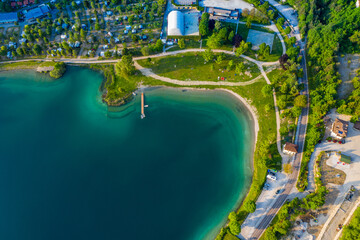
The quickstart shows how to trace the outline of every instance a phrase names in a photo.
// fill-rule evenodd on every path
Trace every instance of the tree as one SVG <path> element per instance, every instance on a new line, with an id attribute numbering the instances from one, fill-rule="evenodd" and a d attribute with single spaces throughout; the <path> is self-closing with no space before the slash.
<path id="1" fill-rule="evenodd" d="M 95 30 L 98 31 L 100 30 L 100 26 L 99 23 L 95 23 Z"/>
<path id="2" fill-rule="evenodd" d="M 270 54 L 270 47 L 264 43 L 263 43 L 259 45 L 259 49 L 258 52 L 260 56 L 265 57 L 269 56 Z"/>
<path id="3" fill-rule="evenodd" d="M 57 79 L 58 78 L 60 78 L 64 74 L 66 70 L 66 66 L 64 62 L 58 62 L 54 65 L 54 69 L 51 71 L 50 72 L 50 76 Z"/>
<path id="4" fill-rule="evenodd" d="M 220 41 L 224 43 L 227 39 L 227 37 L 228 39 L 227 28 L 221 28 L 219 32 L 218 33 L 218 37 Z"/>
<path id="5" fill-rule="evenodd" d="M 294 106 L 302 108 L 305 108 L 307 104 L 307 99 L 306 95 L 298 95 L 294 100 Z"/>
<path id="6" fill-rule="evenodd" d="M 302 112 L 302 108 L 295 106 L 291 109 L 293 117 L 297 117 L 300 116 L 301 112 Z"/>
<path id="7" fill-rule="evenodd" d="M 233 39 L 233 43 L 236 49 L 237 48 L 239 47 L 241 42 L 242 42 L 242 38 L 241 35 L 237 34 L 236 33 Z"/>
<path id="8" fill-rule="evenodd" d="M 209 15 L 210 17 L 209 13 L 204 12 L 202 15 L 201 20 L 199 24 L 199 32 L 201 36 L 206 36 L 210 33 L 209 28 Z"/>
<path id="9" fill-rule="evenodd" d="M 220 65 L 225 58 L 225 54 L 222 52 L 217 56 L 216 61 L 216 63 Z"/>
<path id="10" fill-rule="evenodd" d="M 288 26 L 287 26 L 284 31 L 285 31 L 286 34 L 290 34 L 291 30 L 292 29 Z"/>
<path id="11" fill-rule="evenodd" d="M 215 24 L 214 30 L 215 29 L 217 31 L 219 31 L 222 27 L 222 25 L 220 21 L 216 21 Z"/>
<path id="12" fill-rule="evenodd" d="M 138 36 L 134 34 L 134 35 L 131 36 L 131 38 L 133 42 L 137 42 L 138 40 Z"/>
<path id="13" fill-rule="evenodd" d="M 90 5 L 88 1 L 84 1 L 83 3 L 85 8 L 90 8 Z"/>
<path id="14" fill-rule="evenodd" d="M 264 97 L 271 96 L 273 92 L 273 87 L 270 85 L 266 85 L 261 89 L 263 90 L 261 90 Z"/>
<path id="15" fill-rule="evenodd" d="M 251 213 L 255 212 L 256 208 L 256 203 L 252 200 L 250 200 L 246 202 L 244 208 L 245 206 L 245 210 L 250 213 Z"/>
<path id="16" fill-rule="evenodd" d="M 355 31 L 353 35 L 349 38 L 350 41 L 357 44 L 360 44 L 360 31 Z"/>
<path id="17" fill-rule="evenodd" d="M 267 230 L 266 230 L 264 234 L 264 240 L 278 240 L 278 239 L 275 234 L 273 230 L 271 229 Z"/>
<path id="18" fill-rule="evenodd" d="M 134 15 L 130 15 L 128 18 L 129 25 L 130 23 L 132 25 L 134 21 Z"/>
<path id="19" fill-rule="evenodd" d="M 81 27 L 80 31 L 80 35 L 82 39 L 86 39 L 86 33 Z"/>
<path id="20" fill-rule="evenodd" d="M 227 70 L 230 71 L 233 69 L 234 65 L 234 61 L 232 60 L 231 59 L 228 63 Z"/>
<path id="21" fill-rule="evenodd" d="M 104 54 L 105 57 L 108 58 L 112 57 L 112 53 L 110 51 L 106 51 Z"/>
<path id="22" fill-rule="evenodd" d="M 286 70 L 286 68 L 287 68 L 285 64 L 286 64 L 289 58 L 287 54 L 286 53 L 284 54 L 279 58 L 279 62 L 283 69 Z"/>
<path id="23" fill-rule="evenodd" d="M 230 43 L 234 43 L 234 39 L 235 35 L 234 31 L 231 31 L 228 36 L 228 40 Z"/>
<path id="24" fill-rule="evenodd" d="M 5 56 L 6 56 L 7 52 L 7 48 L 5 46 L 1 46 L 0 53 L 0 55 Z"/>
<path id="25" fill-rule="evenodd" d="M 115 68 L 117 74 L 126 77 L 132 75 L 135 73 L 135 68 L 133 60 L 132 61 L 132 56 L 128 55 L 123 55 L 125 56 L 122 56 L 121 60 L 116 63 Z"/>
<path id="26" fill-rule="evenodd" d="M 73 1 L 72 0 L 71 4 L 74 10 L 77 6 L 76 3 Z"/>
<path id="27" fill-rule="evenodd" d="M 281 98 L 277 101 L 277 104 L 280 109 L 284 109 L 285 108 L 287 104 L 285 100 Z"/>
<path id="28" fill-rule="evenodd" d="M 77 52 L 74 48 L 72 51 L 72 55 L 75 59 L 77 56 Z"/>
<path id="29" fill-rule="evenodd" d="M 36 43 L 33 47 L 33 51 L 35 55 L 40 55 L 41 53 L 41 47 L 37 44 Z"/>
<path id="30" fill-rule="evenodd" d="M 180 39 L 178 42 L 178 46 L 179 44 L 180 49 L 184 49 L 185 47 L 185 43 L 184 39 Z"/>
<path id="31" fill-rule="evenodd" d="M 270 112 L 271 108 L 272 108 L 270 104 L 266 104 L 264 108 L 265 108 L 265 112 L 268 112 L 266 113 Z"/>
<path id="32" fill-rule="evenodd" d="M 241 56 L 243 54 L 247 51 L 249 50 L 249 44 L 244 42 L 245 41 L 241 41 L 240 45 L 239 46 L 236 50 L 235 53 L 237 57 Z"/>
<path id="33" fill-rule="evenodd" d="M 206 49 L 203 53 L 203 57 L 206 62 L 212 61 L 214 58 L 214 54 L 210 48 Z"/>
<path id="34" fill-rule="evenodd" d="M 158 51 L 162 51 L 163 49 L 163 41 L 162 43 L 161 39 L 158 39 L 155 45 L 155 50 Z"/>
<path id="35" fill-rule="evenodd" d="M 281 126 L 279 130 L 281 136 L 283 136 L 283 137 L 287 135 L 289 132 L 288 128 L 285 126 Z"/>
<path id="36" fill-rule="evenodd" d="M 244 63 L 240 62 L 242 63 L 237 64 L 235 72 L 239 74 L 243 73 L 244 69 L 245 71 L 245 67 Z"/>
<path id="37" fill-rule="evenodd" d="M 246 26 L 249 30 L 251 27 L 251 19 L 249 18 L 247 18 L 246 25 Z"/>
<path id="38" fill-rule="evenodd" d="M 282 16 L 281 18 L 278 18 L 276 22 L 277 22 L 278 25 L 282 26 L 284 24 L 285 20 Z"/>
<path id="39" fill-rule="evenodd" d="M 232 213 L 231 211 L 228 217 L 229 220 L 232 221 L 237 221 L 238 216 L 237 215 L 234 211 Z"/>
<path id="40" fill-rule="evenodd" d="M 150 54 L 150 48 L 148 46 L 144 46 L 141 50 L 142 55 L 145 56 L 151 55 Z"/>
<path id="41" fill-rule="evenodd" d="M 208 38 L 207 42 L 207 46 L 212 49 L 216 49 L 220 47 L 220 39 L 216 33 L 214 33 Z"/>
<path id="42" fill-rule="evenodd" d="M 236 236 L 237 235 L 241 232 L 241 226 L 239 222 L 237 221 L 230 221 L 229 226 L 230 233 Z"/>

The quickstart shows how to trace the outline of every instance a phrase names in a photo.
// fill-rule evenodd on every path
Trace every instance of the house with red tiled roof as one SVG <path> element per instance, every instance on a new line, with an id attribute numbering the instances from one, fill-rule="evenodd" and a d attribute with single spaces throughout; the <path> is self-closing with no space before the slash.
<path id="1" fill-rule="evenodd" d="M 297 145 L 292 143 L 286 142 L 283 148 L 283 152 L 286 154 L 293 155 L 297 153 L 298 153 L 298 147 Z"/>

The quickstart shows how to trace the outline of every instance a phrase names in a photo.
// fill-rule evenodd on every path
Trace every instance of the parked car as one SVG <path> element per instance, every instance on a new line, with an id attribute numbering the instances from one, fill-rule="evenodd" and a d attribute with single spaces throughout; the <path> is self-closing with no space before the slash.
<path id="1" fill-rule="evenodd" d="M 285 189 L 284 188 L 282 189 L 278 189 L 276 192 L 276 194 L 280 194 L 280 193 L 284 192 Z"/>
<path id="2" fill-rule="evenodd" d="M 270 180 L 276 181 L 277 180 L 276 176 L 269 174 L 268 173 L 267 178 Z"/>

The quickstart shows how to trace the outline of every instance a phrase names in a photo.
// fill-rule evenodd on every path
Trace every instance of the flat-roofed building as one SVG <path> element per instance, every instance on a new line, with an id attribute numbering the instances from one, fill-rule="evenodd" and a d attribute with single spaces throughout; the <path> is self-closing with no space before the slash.
<path id="1" fill-rule="evenodd" d="M 210 18 L 213 19 L 219 20 L 224 19 L 233 19 L 237 20 L 239 17 L 239 11 L 235 9 L 224 9 L 213 7 L 207 7 L 206 10 L 210 15 Z"/>
<path id="2" fill-rule="evenodd" d="M 18 16 L 16 12 L 12 12 L 8 13 L 0 13 L 0 24 L 11 23 L 17 22 L 18 20 Z"/>
<path id="3" fill-rule="evenodd" d="M 39 18 L 41 18 L 47 15 L 48 12 L 50 12 L 50 10 L 48 6 L 46 5 L 44 5 L 30 10 L 25 14 L 25 18 L 29 20 Z"/>

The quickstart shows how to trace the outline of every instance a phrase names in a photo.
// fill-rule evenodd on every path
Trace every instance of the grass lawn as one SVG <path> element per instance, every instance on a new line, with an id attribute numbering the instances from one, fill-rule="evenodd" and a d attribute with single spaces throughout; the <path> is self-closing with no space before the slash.
<path id="1" fill-rule="evenodd" d="M 225 55 L 226 57 L 219 65 L 214 61 L 205 63 L 201 52 L 195 53 L 191 53 L 177 54 L 177 55 L 158 58 L 153 58 L 150 64 L 147 59 L 137 61 L 139 64 L 147 68 L 151 68 L 156 74 L 173 79 L 199 81 L 219 81 L 217 77 L 225 77 L 226 81 L 235 82 L 241 82 L 250 80 L 260 75 L 260 71 L 256 64 L 247 61 L 242 58 L 230 55 Z M 235 73 L 235 66 L 241 62 L 245 62 L 246 71 L 250 72 L 253 76 L 249 76 L 245 74 L 240 75 Z M 231 71 L 227 71 L 226 68 L 230 60 L 233 60 L 234 66 Z"/>
<path id="2" fill-rule="evenodd" d="M 191 40 L 193 39 L 189 40 L 185 40 L 185 49 L 200 48 L 200 42 L 195 40 Z M 173 47 L 165 51 L 168 51 L 166 52 L 175 51 L 182 50 L 178 45 L 174 45 Z"/>
<path id="3" fill-rule="evenodd" d="M 0 70 L 7 70 L 24 69 L 34 69 L 38 67 L 41 63 L 42 62 L 36 61 L 26 61 L 22 62 L 6 63 L 0 64 Z"/>

